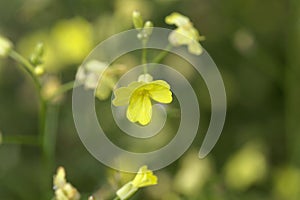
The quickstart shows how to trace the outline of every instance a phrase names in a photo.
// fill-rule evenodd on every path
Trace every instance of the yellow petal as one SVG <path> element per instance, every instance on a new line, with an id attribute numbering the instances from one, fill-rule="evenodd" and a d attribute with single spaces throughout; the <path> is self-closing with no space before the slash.
<path id="1" fill-rule="evenodd" d="M 171 93 L 169 84 L 164 81 L 160 80 L 156 81 L 155 81 L 148 85 L 152 87 L 151 88 L 149 91 L 150 97 L 154 100 L 161 103 L 168 103 L 172 102 L 172 91 Z"/>
<path id="2" fill-rule="evenodd" d="M 188 45 L 188 49 L 190 53 L 197 55 L 198 55 L 202 54 L 203 50 L 201 45 L 199 45 L 201 44 L 195 41 L 194 41 Z"/>
<path id="3" fill-rule="evenodd" d="M 54 188 L 59 188 L 63 187 L 66 183 L 66 180 L 65 175 L 66 177 L 65 169 L 63 167 L 59 167 L 57 170 L 56 174 L 54 176 L 53 182 Z"/>
<path id="4" fill-rule="evenodd" d="M 157 178 L 153 173 L 152 171 L 147 169 L 147 166 L 144 166 L 140 168 L 137 174 L 132 182 L 133 186 L 138 188 L 143 187 L 144 187 L 157 184 Z"/>
<path id="5" fill-rule="evenodd" d="M 181 33 L 177 31 L 179 29 L 175 29 L 177 30 L 171 32 L 168 39 L 169 39 L 169 42 L 174 46 L 178 46 L 186 44 L 190 44 L 189 43 L 191 39 Z"/>
<path id="6" fill-rule="evenodd" d="M 172 25 L 174 24 L 179 27 L 182 26 L 186 25 L 186 24 L 190 23 L 190 22 L 189 18 L 179 13 L 175 12 L 165 18 L 165 22 L 168 24 Z"/>
<path id="7" fill-rule="evenodd" d="M 114 106 L 123 106 L 128 104 L 129 102 L 129 100 L 134 90 L 138 87 L 144 84 L 145 83 L 139 82 L 133 82 L 127 87 L 121 87 L 115 90 L 114 93 L 115 97 L 112 102 Z"/>
<path id="8" fill-rule="evenodd" d="M 142 125 L 145 125 L 149 123 L 151 119 L 152 115 L 152 108 L 151 101 L 148 95 L 143 95 L 139 94 L 139 90 L 133 93 L 130 99 L 130 102 L 127 111 L 127 118 L 132 122 L 138 122 Z"/>

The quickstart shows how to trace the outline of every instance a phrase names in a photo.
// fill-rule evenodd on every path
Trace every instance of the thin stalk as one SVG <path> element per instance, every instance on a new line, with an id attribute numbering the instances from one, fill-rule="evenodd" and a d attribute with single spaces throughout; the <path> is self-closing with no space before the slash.
<path id="1" fill-rule="evenodd" d="M 41 144 L 36 136 L 28 135 L 14 135 L 12 136 L 3 136 L 1 144 L 12 144 L 25 145 L 38 146 Z"/>
<path id="2" fill-rule="evenodd" d="M 172 49 L 172 45 L 170 44 L 169 43 L 163 51 L 162 51 L 153 59 L 152 63 L 159 63 L 168 55 L 170 50 Z"/>
<path id="3" fill-rule="evenodd" d="M 26 71 L 32 79 L 35 85 L 37 90 L 39 91 L 41 89 L 41 85 L 39 80 L 37 76 L 34 73 L 34 66 L 25 58 L 21 55 L 15 51 L 12 50 L 9 55 L 10 57 L 21 64 L 25 67 L 25 69 L 23 68 L 21 69 Z"/>
<path id="4" fill-rule="evenodd" d="M 299 84 L 300 76 L 300 59 L 299 55 L 300 41 L 300 31 L 299 27 L 300 13 L 300 2 L 297 0 L 289 0 L 289 11 L 290 17 L 289 17 L 287 33 L 287 55 L 286 53 L 287 61 L 287 65 L 285 68 L 285 124 L 287 140 L 288 154 L 291 163 L 295 165 L 300 166 L 300 147 L 300 128 L 299 124 L 300 114 L 300 106 L 299 108 L 300 96 Z"/>
<path id="5" fill-rule="evenodd" d="M 42 180 L 46 180 L 44 181 L 42 186 L 43 190 L 43 194 L 45 195 L 45 199 L 49 199 L 47 198 L 50 197 L 51 191 L 51 177 L 53 158 L 54 152 L 53 154 L 54 145 L 52 140 L 48 140 L 51 136 L 52 132 L 47 130 L 47 122 L 48 124 L 47 118 L 48 104 L 46 100 L 42 97 L 41 91 L 42 87 L 39 78 L 35 75 L 34 71 L 34 67 L 28 60 L 18 53 L 14 51 L 10 51 L 10 57 L 22 65 L 24 68 L 21 69 L 25 70 L 29 74 L 33 81 L 36 87 L 36 90 L 38 94 L 39 104 L 39 131 L 38 140 L 41 145 L 40 145 L 43 157 L 44 165 L 45 177 L 48 177 Z"/>
<path id="6" fill-rule="evenodd" d="M 119 200 L 121 199 L 117 196 L 112 200 Z"/>
<path id="7" fill-rule="evenodd" d="M 74 88 L 79 86 L 80 85 L 75 85 L 75 81 L 71 81 L 71 82 L 66 83 L 60 86 L 58 90 L 47 100 L 50 101 L 54 99 L 60 95 L 68 91 L 73 89 Z"/>
<path id="8" fill-rule="evenodd" d="M 147 43 L 147 40 L 143 40 L 142 43 L 143 43 L 142 56 L 142 61 L 144 72 L 144 74 L 147 74 L 148 70 L 147 69 L 147 49 L 145 48 Z"/>

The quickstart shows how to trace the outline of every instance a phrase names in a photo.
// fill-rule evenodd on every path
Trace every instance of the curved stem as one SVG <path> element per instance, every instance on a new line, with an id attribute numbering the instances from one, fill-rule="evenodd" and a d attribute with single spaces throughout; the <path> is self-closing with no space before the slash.
<path id="1" fill-rule="evenodd" d="M 152 63 L 159 63 L 168 55 L 170 50 L 172 49 L 172 45 L 170 44 L 169 43 L 163 51 L 162 51 L 153 59 Z"/>
<path id="2" fill-rule="evenodd" d="M 64 84 L 59 87 L 59 89 L 47 100 L 49 101 L 53 100 L 53 99 L 62 94 L 68 91 L 73 89 L 74 88 L 79 86 L 81 84 L 75 85 L 75 81 L 71 81 L 69 82 Z"/>
<path id="3" fill-rule="evenodd" d="M 35 76 L 34 71 L 34 66 L 25 58 L 21 55 L 15 51 L 12 50 L 9 55 L 10 57 L 21 64 L 25 67 L 25 70 L 30 76 L 33 80 L 36 87 L 38 91 L 41 89 L 41 84 L 37 76 Z M 24 70 L 23 67 L 22 70 Z"/>

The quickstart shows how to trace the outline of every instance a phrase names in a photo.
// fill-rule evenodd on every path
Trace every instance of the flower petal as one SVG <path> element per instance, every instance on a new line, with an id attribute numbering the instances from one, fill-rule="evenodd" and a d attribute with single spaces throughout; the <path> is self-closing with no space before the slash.
<path id="1" fill-rule="evenodd" d="M 114 106 L 123 106 L 128 104 L 131 96 L 135 89 L 144 84 L 145 83 L 139 82 L 133 82 L 129 84 L 128 87 L 121 87 L 115 90 L 114 93 L 115 97 L 112 102 Z"/>
<path id="2" fill-rule="evenodd" d="M 186 24 L 190 23 L 190 22 L 189 18 L 179 13 L 175 12 L 173 12 L 173 13 L 165 18 L 165 22 L 168 24 L 172 25 L 174 24 L 179 27 L 182 26 L 186 25 Z"/>
<path id="3" fill-rule="evenodd" d="M 169 36 L 169 38 L 168 38 L 170 43 L 174 46 L 178 46 L 186 44 L 189 44 L 191 40 L 191 39 L 184 35 L 178 31 L 180 29 L 175 29 L 177 30 L 172 31 Z"/>
<path id="4" fill-rule="evenodd" d="M 133 181 L 132 182 L 133 186 L 139 188 L 148 186 L 157 184 L 157 178 L 153 173 L 152 171 L 147 168 L 147 166 L 144 166 L 140 168 Z"/>
<path id="5" fill-rule="evenodd" d="M 141 95 L 140 96 L 139 91 L 135 91 L 132 95 L 130 99 L 129 105 L 127 111 L 127 118 L 132 122 L 138 122 L 142 125 L 146 125 L 150 122 L 152 115 L 152 106 L 151 101 L 148 95 Z"/>
<path id="6" fill-rule="evenodd" d="M 104 100 L 108 98 L 111 94 L 111 92 L 117 80 L 113 77 L 105 75 L 107 74 L 105 73 L 102 77 L 102 78 L 99 83 L 96 90 L 95 96 L 100 100 Z"/>
<path id="7" fill-rule="evenodd" d="M 202 54 L 203 50 L 201 45 L 199 45 L 201 44 L 195 41 L 191 42 L 188 46 L 188 49 L 190 53 L 197 55 L 198 55 Z"/>
<path id="8" fill-rule="evenodd" d="M 156 80 L 158 81 L 153 81 L 150 85 L 149 83 L 149 87 L 151 87 L 149 90 L 150 97 L 154 100 L 161 103 L 168 103 L 172 102 L 172 92 L 170 91 L 170 87 L 168 83 L 164 81 L 160 80 Z"/>

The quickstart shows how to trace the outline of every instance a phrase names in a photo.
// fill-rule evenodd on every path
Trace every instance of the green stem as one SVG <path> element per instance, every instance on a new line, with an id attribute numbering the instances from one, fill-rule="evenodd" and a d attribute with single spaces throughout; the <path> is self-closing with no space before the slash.
<path id="1" fill-rule="evenodd" d="M 289 0 L 289 14 L 290 14 L 288 27 L 287 32 L 287 55 L 286 53 L 287 61 L 287 65 L 285 69 L 285 124 L 287 140 L 288 154 L 290 161 L 295 165 L 300 166 L 300 156 L 299 158 L 300 150 L 300 128 L 299 124 L 300 114 L 300 106 L 299 108 L 300 96 L 299 84 L 300 76 L 300 59 L 299 55 L 300 41 L 300 31 L 299 27 L 300 13 L 300 2 L 297 0 Z"/>
<path id="2" fill-rule="evenodd" d="M 50 187 L 51 189 L 51 176 L 53 159 L 54 153 L 53 154 L 54 145 L 53 140 L 49 140 L 47 139 L 52 137 L 51 136 L 52 132 L 47 130 L 47 119 L 48 103 L 43 97 L 41 93 L 42 86 L 40 81 L 34 72 L 34 67 L 28 60 L 18 53 L 14 51 L 10 51 L 10 57 L 24 66 L 25 71 L 29 74 L 35 84 L 38 95 L 39 103 L 39 133 L 38 140 L 41 145 L 40 145 L 42 152 L 44 163 L 45 176 L 47 177 L 43 183 L 42 187 L 43 189 L 43 193 L 44 195 L 47 200 L 51 193 Z"/>
<path id="3" fill-rule="evenodd" d="M 117 196 L 112 200 L 119 200 L 121 199 Z"/>
<path id="4" fill-rule="evenodd" d="M 26 135 L 14 135 L 12 136 L 3 136 L 2 140 L 2 144 L 14 144 L 27 145 L 38 146 L 41 144 L 36 136 Z"/>
<path id="5" fill-rule="evenodd" d="M 142 56 L 142 61 L 144 72 L 144 74 L 147 74 L 147 70 L 148 72 L 147 67 L 147 49 L 145 48 L 147 43 L 147 40 L 143 40 L 142 43 L 143 43 Z"/>
<path id="6" fill-rule="evenodd" d="M 38 91 L 41 89 L 41 84 L 38 78 L 34 73 L 34 66 L 25 58 L 21 55 L 15 51 L 12 50 L 9 55 L 10 57 L 21 64 L 25 67 L 25 71 L 29 74 L 33 81 Z M 22 70 L 24 70 L 23 67 Z"/>
<path id="7" fill-rule="evenodd" d="M 172 49 L 172 45 L 170 44 L 169 43 L 163 51 L 162 51 L 153 59 L 152 63 L 159 63 L 168 55 L 170 50 Z"/>
<path id="8" fill-rule="evenodd" d="M 73 89 L 74 88 L 79 86 L 80 85 L 75 85 L 75 81 L 71 81 L 71 82 L 66 83 L 60 86 L 58 90 L 48 99 L 50 101 L 54 99 L 60 95 L 68 91 Z"/>

